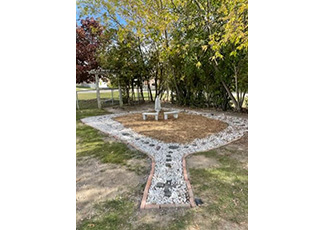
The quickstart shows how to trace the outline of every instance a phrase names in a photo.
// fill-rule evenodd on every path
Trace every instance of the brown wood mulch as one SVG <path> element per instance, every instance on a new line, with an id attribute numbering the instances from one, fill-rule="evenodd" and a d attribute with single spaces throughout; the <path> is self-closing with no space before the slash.
<path id="1" fill-rule="evenodd" d="M 159 112 L 159 120 L 155 122 L 154 116 L 148 116 L 146 121 L 143 120 L 141 113 L 130 114 L 114 118 L 117 121 L 123 124 L 125 127 L 130 128 L 136 132 L 141 134 L 147 136 L 163 141 L 166 143 L 170 143 L 174 142 L 183 144 L 191 142 L 198 137 L 200 139 L 212 134 L 219 132 L 226 128 L 228 125 L 221 121 L 213 119 L 208 118 L 200 115 L 196 115 L 184 113 L 179 113 L 177 120 L 171 115 L 168 116 L 168 120 L 163 120 L 163 112 Z"/>

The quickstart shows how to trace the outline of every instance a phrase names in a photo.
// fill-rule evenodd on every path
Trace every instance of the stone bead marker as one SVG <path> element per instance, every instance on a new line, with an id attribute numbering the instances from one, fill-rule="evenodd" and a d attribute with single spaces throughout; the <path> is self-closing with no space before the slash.
<path id="1" fill-rule="evenodd" d="M 126 128 L 120 123 L 111 118 L 126 115 L 132 113 L 140 113 L 146 111 L 137 111 L 126 113 L 112 114 L 85 118 L 80 121 L 103 132 L 113 136 L 149 155 L 153 160 L 154 169 L 153 174 L 149 177 L 142 202 L 141 208 L 153 208 L 183 206 L 193 206 L 194 200 L 190 185 L 187 176 L 184 157 L 195 152 L 205 151 L 219 147 L 242 137 L 248 130 L 248 126 L 247 119 L 222 115 L 217 115 L 189 110 L 182 111 L 190 114 L 201 115 L 213 119 L 222 121 L 228 124 L 228 127 L 218 133 L 207 136 L 206 138 L 198 139 L 186 144 L 172 143 L 165 143 L 162 141 L 145 136 L 135 132 L 131 128 Z"/>

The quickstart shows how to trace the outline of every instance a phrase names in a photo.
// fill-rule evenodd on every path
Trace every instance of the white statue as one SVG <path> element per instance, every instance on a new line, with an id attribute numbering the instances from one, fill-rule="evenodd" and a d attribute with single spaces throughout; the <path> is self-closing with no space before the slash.
<path id="1" fill-rule="evenodd" d="M 149 113 L 149 112 L 142 113 L 143 117 L 143 120 L 146 120 L 147 118 L 147 116 L 151 115 L 155 116 L 155 120 L 158 121 L 158 116 L 161 109 L 161 105 L 160 100 L 158 96 L 156 96 L 155 103 L 155 111 L 157 112 L 153 113 Z"/>
<path id="2" fill-rule="evenodd" d="M 161 105 L 160 100 L 158 95 L 157 94 L 155 101 L 155 111 L 159 113 L 161 109 Z"/>

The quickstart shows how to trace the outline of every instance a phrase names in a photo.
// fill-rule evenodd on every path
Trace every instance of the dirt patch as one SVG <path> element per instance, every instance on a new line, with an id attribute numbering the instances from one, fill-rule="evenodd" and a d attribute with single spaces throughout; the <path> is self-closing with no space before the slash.
<path id="1" fill-rule="evenodd" d="M 229 144 L 217 149 L 217 153 L 221 155 L 227 155 L 234 159 L 235 159 L 242 164 L 243 168 L 248 169 L 248 133 L 246 133 L 242 138 Z"/>
<path id="2" fill-rule="evenodd" d="M 202 155 L 190 155 L 190 156 L 186 158 L 187 162 L 187 166 L 190 168 L 200 168 L 219 167 L 219 165 L 218 161 L 214 158 L 209 158 Z"/>
<path id="3" fill-rule="evenodd" d="M 123 166 L 111 164 L 103 164 L 95 158 L 91 157 L 83 157 L 81 158 L 77 158 L 76 177 L 76 213 L 77 225 L 83 220 L 87 218 L 88 219 L 96 215 L 96 210 L 94 206 L 100 202 L 105 200 L 112 199 L 135 187 L 144 182 L 145 178 L 130 170 Z M 142 162 L 131 162 L 139 164 L 143 167 L 149 169 L 149 167 L 146 160 L 136 160 Z"/>
<path id="4" fill-rule="evenodd" d="M 219 225 L 220 229 L 227 230 L 243 230 L 248 229 L 248 223 L 246 222 L 240 223 L 240 225 L 236 223 L 232 222 L 222 219 L 219 220 Z"/>
<path id="5" fill-rule="evenodd" d="M 190 210 L 186 208 L 167 208 L 165 209 L 161 209 L 139 210 L 135 213 L 132 219 L 132 224 L 133 228 L 131 229 L 156 229 L 160 230 L 165 229 L 170 229 L 170 225 L 173 223 L 178 222 L 180 218 L 183 218 Z"/>
<path id="6" fill-rule="evenodd" d="M 203 155 L 199 155 L 202 153 L 196 153 L 187 157 L 186 159 L 188 168 L 208 168 L 219 167 L 219 163 L 215 157 L 213 157 L 213 155 L 218 156 L 218 155 L 222 156 L 225 155 L 235 159 L 242 164 L 243 168 L 248 169 L 248 133 L 245 133 L 243 137 L 238 140 L 235 141 L 226 145 L 215 149 L 208 152 L 211 152 L 210 157 L 209 157 Z"/>
<path id="7" fill-rule="evenodd" d="M 193 215 L 194 224 L 187 229 L 204 229 L 241 230 L 248 229 L 247 212 L 247 200 L 248 188 L 246 179 L 248 167 L 248 132 L 242 138 L 229 144 L 210 151 L 197 153 L 186 158 L 189 175 L 194 193 L 194 196 L 202 199 L 204 203 Z M 197 228 L 193 228 L 193 226 L 198 226 Z"/>
<path id="8" fill-rule="evenodd" d="M 222 206 L 208 207 L 206 206 L 223 194 L 212 193 L 218 186 L 207 187 L 207 191 L 200 192 L 194 187 L 194 193 L 195 197 L 202 198 L 205 203 L 203 206 L 193 209 L 164 209 L 140 210 L 139 206 L 143 193 L 143 189 L 150 170 L 150 159 L 143 159 L 133 158 L 126 161 L 126 166 L 110 164 L 102 164 L 97 159 L 89 157 L 77 158 L 77 163 L 77 224 L 83 219 L 89 218 L 96 219 L 96 213 L 97 212 L 96 204 L 102 201 L 109 201 L 126 193 L 128 194 L 128 200 L 133 203 L 135 208 L 131 216 L 121 215 L 125 221 L 132 223 L 132 229 L 184 229 L 188 230 L 219 229 L 247 229 L 247 220 L 237 222 L 229 218 L 224 219 L 224 214 L 220 215 L 216 214 L 216 209 L 226 212 L 228 209 Z M 247 170 L 247 164 L 248 134 L 243 137 L 244 138 L 212 151 L 216 155 L 226 155 L 241 162 Z M 218 168 L 222 162 L 217 159 L 213 159 L 214 155 L 208 156 L 201 156 L 197 152 L 198 156 L 192 155 L 186 158 L 188 168 L 196 168 L 201 171 L 205 168 L 209 169 Z M 121 109 L 117 106 L 115 110 L 109 110 L 113 113 L 118 113 L 130 111 L 139 111 L 145 109 L 153 109 L 154 103 L 149 104 L 132 106 L 126 106 Z M 205 113 L 224 114 L 234 116 L 247 117 L 247 114 L 228 113 L 220 112 L 214 110 L 202 109 Z M 106 211 L 110 215 L 116 214 L 121 212 L 113 210 L 120 207 L 114 207 Z M 117 140 L 105 135 L 105 141 L 110 142 L 114 142 Z M 200 177 L 199 185 L 210 182 Z M 185 130 L 192 129 L 195 118 Z M 155 122 L 153 117 L 149 117 L 149 122 Z M 229 198 L 233 192 L 237 192 L 231 188 Z M 163 122 L 162 118 L 157 122 Z M 234 203 L 238 201 L 234 197 Z M 92 229 L 100 229 L 97 226 Z M 141 113 L 139 119 L 142 121 Z M 168 110 L 168 106 L 163 105 Z M 191 185 L 195 187 L 195 182 Z"/>
<path id="9" fill-rule="evenodd" d="M 243 230 L 247 229 L 247 223 L 243 223 L 239 224 L 229 221 L 223 219 L 218 216 L 212 215 L 203 211 L 201 208 L 192 209 L 178 208 L 173 208 L 169 209 L 157 209 L 138 211 L 135 215 L 132 222 L 133 229 L 174 229 L 197 230 L 217 229 L 224 230 Z M 191 217 L 186 217 L 189 215 Z"/>
<path id="10" fill-rule="evenodd" d="M 173 116 L 169 116 L 168 120 L 163 120 L 163 111 L 159 115 L 159 121 L 154 120 L 154 116 L 149 116 L 145 122 L 143 119 L 141 113 L 129 114 L 124 116 L 113 118 L 117 121 L 123 124 L 125 127 L 133 129 L 135 132 L 169 143 L 175 142 L 184 144 L 192 141 L 197 138 L 200 139 L 212 134 L 219 132 L 226 128 L 228 125 L 223 122 L 218 120 L 212 119 L 199 115 L 188 114 L 184 113 L 180 113 L 178 118 L 176 120 Z"/>

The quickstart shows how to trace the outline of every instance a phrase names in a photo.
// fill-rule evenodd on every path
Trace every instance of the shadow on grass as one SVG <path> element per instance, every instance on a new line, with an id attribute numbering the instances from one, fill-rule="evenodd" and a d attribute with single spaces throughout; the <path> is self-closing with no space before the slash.
<path id="1" fill-rule="evenodd" d="M 217 156 L 215 150 L 199 154 L 210 157 L 214 154 L 216 159 L 221 163 L 220 167 L 200 169 L 190 169 L 191 183 L 193 186 L 195 195 L 206 201 L 206 205 L 202 207 L 203 211 L 212 215 L 220 217 L 225 220 L 240 224 L 243 222 L 247 222 L 248 210 L 248 171 L 242 168 L 240 163 L 229 156 Z"/>
<path id="2" fill-rule="evenodd" d="M 86 99 L 84 100 L 80 100 L 78 101 L 80 109 L 83 110 L 97 109 L 98 111 L 98 106 L 97 99 Z M 112 101 L 110 99 L 102 98 L 101 100 L 101 104 L 102 108 L 105 108 L 113 106 L 119 105 L 119 101 L 115 99 L 114 100 L 112 104 Z"/>
<path id="3" fill-rule="evenodd" d="M 93 219 L 87 220 L 82 222 L 78 229 L 94 229 L 98 230 L 103 229 L 110 229 L 114 230 L 121 229 L 131 229 L 131 224 L 127 220 L 130 215 L 134 212 L 134 204 L 126 198 L 119 198 L 107 201 L 100 204 L 96 205 L 96 208 L 99 212 L 97 219 Z"/>
<path id="4" fill-rule="evenodd" d="M 84 220 L 78 227 L 78 229 L 138 229 L 145 230 L 153 229 L 160 230 L 165 229 L 176 230 L 187 229 L 190 225 L 191 229 L 197 229 L 197 223 L 201 225 L 202 229 L 216 229 L 223 226 L 222 220 L 241 225 L 247 223 L 248 207 L 248 170 L 244 169 L 239 161 L 231 157 L 233 153 L 227 150 L 229 155 L 217 155 L 218 150 L 214 150 L 197 154 L 212 158 L 216 158 L 219 163 L 218 167 L 210 168 L 189 168 L 190 176 L 195 196 L 200 198 L 206 203 L 198 209 L 189 209 L 182 212 L 178 210 L 169 210 L 164 214 L 159 210 L 151 210 L 146 214 L 142 214 L 142 218 L 139 217 L 139 204 L 135 197 L 141 197 L 145 184 L 140 185 L 135 188 L 134 194 L 124 196 L 98 204 L 96 208 L 99 214 L 89 220 Z M 84 124 L 79 120 L 85 117 L 107 114 L 104 110 L 93 109 L 77 111 L 77 156 L 86 156 L 91 155 L 96 156 L 103 162 L 121 164 L 125 164 L 128 159 L 135 158 L 144 158 L 147 156 L 140 152 L 131 150 L 124 144 L 116 142 L 107 142 L 103 140 L 105 135 L 98 131 Z M 161 217 L 155 220 L 151 221 L 152 215 Z M 139 173 L 144 173 L 139 166 Z"/>
<path id="5" fill-rule="evenodd" d="M 191 214 L 185 211 L 180 213 L 176 210 L 171 210 L 172 214 L 167 212 L 163 213 L 158 210 L 152 210 L 153 214 L 158 216 L 162 215 L 161 217 L 152 223 L 148 217 L 149 222 L 142 221 L 137 218 L 140 212 L 137 205 L 133 204 L 135 203 L 127 197 L 123 197 L 112 200 L 107 201 L 96 205 L 97 213 L 98 213 L 97 217 L 92 219 L 83 221 L 77 229 L 87 230 L 92 229 L 100 230 L 104 229 L 119 230 L 124 230 L 128 229 L 137 230 L 166 230 L 164 229 L 173 230 L 181 230 L 186 228 L 191 218 Z M 159 221 L 158 220 L 164 219 L 164 216 L 170 216 L 174 217 L 167 222 L 168 223 Z"/>
<path id="6" fill-rule="evenodd" d="M 76 149 L 77 157 L 82 156 L 95 156 L 99 158 L 103 163 L 125 164 L 128 159 L 135 158 L 144 158 L 147 156 L 140 152 L 129 149 L 125 144 L 118 142 L 108 142 L 104 141 L 104 137 L 108 136 L 95 129 L 82 123 L 80 119 L 87 117 L 107 114 L 107 112 L 103 110 L 95 109 L 91 109 L 87 110 L 77 110 L 77 123 L 76 127 L 77 147 Z"/>

